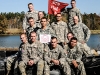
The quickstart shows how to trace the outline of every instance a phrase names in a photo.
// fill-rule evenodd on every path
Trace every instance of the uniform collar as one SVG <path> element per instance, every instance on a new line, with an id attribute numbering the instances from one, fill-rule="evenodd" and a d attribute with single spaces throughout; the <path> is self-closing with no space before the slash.
<path id="1" fill-rule="evenodd" d="M 57 44 L 56 48 L 51 48 L 51 51 L 56 52 L 58 52 L 58 46 Z"/>
<path id="2" fill-rule="evenodd" d="M 31 27 L 30 25 L 30 28 L 36 28 L 36 24 L 33 24 L 35 25 Z"/>
<path id="3" fill-rule="evenodd" d="M 47 25 L 45 29 L 40 28 L 43 30 L 45 30 L 49 29 Z"/>
<path id="4" fill-rule="evenodd" d="M 55 22 L 55 24 L 60 24 L 64 21 L 58 21 L 60 22 Z"/>

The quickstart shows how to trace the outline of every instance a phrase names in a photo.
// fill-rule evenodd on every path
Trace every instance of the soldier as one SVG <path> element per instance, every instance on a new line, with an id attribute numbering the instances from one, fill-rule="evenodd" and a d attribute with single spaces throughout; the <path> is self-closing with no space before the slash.
<path id="1" fill-rule="evenodd" d="M 35 23 L 37 27 L 41 28 L 41 20 L 44 16 L 44 12 L 43 11 L 39 11 L 38 14 L 38 19 Z M 48 22 L 47 26 L 50 26 L 49 21 Z"/>
<path id="2" fill-rule="evenodd" d="M 49 74 L 53 72 L 52 71 L 54 68 L 55 70 L 60 69 L 61 70 L 62 68 L 64 75 L 71 75 L 71 73 L 70 68 L 68 64 L 65 60 L 65 52 L 61 46 L 56 43 L 58 42 L 56 37 L 52 37 L 51 39 L 50 46 L 49 44 L 47 48 L 46 46 L 46 50 L 47 50 L 44 56 L 44 60 L 48 63 L 46 64 L 45 62 L 45 75 L 51 75 Z M 50 71 L 51 69 L 51 72 Z"/>
<path id="3" fill-rule="evenodd" d="M 72 69 L 73 67 L 74 71 L 77 71 L 75 73 L 78 75 L 86 75 L 86 74 L 83 62 L 81 61 L 82 59 L 83 51 L 82 53 L 83 49 L 82 51 L 83 48 L 81 46 L 77 46 L 77 38 L 73 37 L 74 38 L 71 38 L 70 42 L 68 44 L 68 48 L 66 49 L 67 51 L 67 56 L 66 60 L 70 65 Z"/>
<path id="4" fill-rule="evenodd" d="M 22 34 L 21 33 L 20 38 L 22 42 L 19 47 L 19 51 L 14 55 L 7 57 L 7 61 L 6 65 L 7 73 L 6 75 L 9 75 L 11 69 L 11 65 L 14 64 L 15 64 L 15 63 L 19 58 L 20 60 L 21 54 L 21 52 L 24 46 L 26 46 L 28 42 L 27 43 L 27 38 L 26 34 Z"/>
<path id="5" fill-rule="evenodd" d="M 74 24 L 73 19 L 74 16 L 78 16 L 79 20 L 79 22 L 83 22 L 82 21 L 80 10 L 76 7 L 76 1 L 75 0 L 71 0 L 71 4 L 72 8 L 69 8 L 65 9 L 65 12 L 69 13 L 68 14 L 68 24 L 69 26 L 73 24 Z"/>
<path id="6" fill-rule="evenodd" d="M 25 67 L 26 68 L 28 66 L 33 66 L 33 67 L 37 66 L 37 75 L 42 75 L 43 73 L 44 64 L 43 57 L 43 45 L 39 42 L 36 40 L 36 36 L 37 37 L 35 32 L 31 32 L 30 36 L 31 34 L 30 38 L 31 36 L 31 41 L 30 45 L 26 47 L 24 51 L 22 49 L 22 55 L 21 62 L 20 60 L 18 67 L 19 65 L 19 69 L 21 73 L 21 75 L 26 75 Z"/>
<path id="7" fill-rule="evenodd" d="M 47 18 L 45 17 L 44 16 L 41 20 L 41 26 L 42 24 L 41 30 L 40 28 L 37 32 L 38 36 L 38 40 L 40 40 L 39 36 L 42 34 L 48 34 L 52 36 L 54 36 L 54 32 L 53 29 L 47 26 Z"/>
<path id="8" fill-rule="evenodd" d="M 29 17 L 28 20 L 30 26 L 26 29 L 26 33 L 29 41 L 30 37 L 31 36 L 29 36 L 32 31 L 36 32 L 39 28 L 35 25 L 37 24 L 34 24 L 34 18 L 33 17 Z"/>
<path id="9" fill-rule="evenodd" d="M 34 7 L 32 3 L 29 3 L 28 6 L 29 11 L 25 14 L 25 16 L 23 20 L 23 26 L 24 32 L 25 34 L 26 30 L 29 26 L 28 19 L 29 17 L 33 17 L 35 22 L 37 19 L 38 21 L 38 11 L 36 11 L 35 12 Z"/>
<path id="10" fill-rule="evenodd" d="M 75 36 L 74 35 L 72 32 L 68 32 L 67 34 L 67 38 L 69 42 L 71 38 Z"/>
<path id="11" fill-rule="evenodd" d="M 74 16 L 73 19 L 74 23 L 75 24 L 71 25 L 71 30 L 74 35 L 78 40 L 80 43 L 85 43 L 89 40 L 91 33 L 89 29 L 85 24 L 77 22 L 79 21 L 78 16 Z"/>
<path id="12" fill-rule="evenodd" d="M 87 51 L 91 49 L 86 45 L 88 44 L 86 44 L 90 37 L 91 33 L 89 29 L 85 24 L 78 22 L 78 17 L 76 16 L 73 17 L 74 24 L 69 27 L 71 27 L 71 31 L 77 39 L 79 43 L 80 43 L 84 46 L 82 47 L 86 50 L 84 51 Z"/>
<path id="13" fill-rule="evenodd" d="M 91 49 L 88 45 L 87 47 L 83 47 L 83 49 L 82 49 L 85 55 L 88 56 L 93 55 L 97 55 L 96 51 L 93 49 Z M 70 41 L 70 39 L 74 37 L 74 34 L 71 32 L 70 31 L 67 35 L 68 40 Z M 79 45 L 83 45 L 79 42 L 77 42 L 78 47 Z M 67 46 L 65 44 L 65 50 Z M 87 48 L 88 46 L 88 50 Z"/>
<path id="14" fill-rule="evenodd" d="M 69 41 L 65 41 L 67 40 L 66 37 L 66 33 L 68 33 L 68 29 L 67 25 L 63 20 L 62 22 L 62 17 L 61 13 L 57 13 L 56 18 L 57 21 L 52 23 L 51 26 L 52 30 L 53 29 L 56 36 L 58 40 L 58 42 L 62 47 L 64 43 Z"/>

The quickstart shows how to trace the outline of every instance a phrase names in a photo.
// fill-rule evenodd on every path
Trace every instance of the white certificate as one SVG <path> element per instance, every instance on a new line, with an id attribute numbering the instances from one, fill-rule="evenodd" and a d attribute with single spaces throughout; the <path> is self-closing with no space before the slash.
<path id="1" fill-rule="evenodd" d="M 49 34 L 40 34 L 39 38 L 40 36 L 40 42 L 42 43 L 46 43 L 50 42 L 51 38 L 51 35 Z"/>

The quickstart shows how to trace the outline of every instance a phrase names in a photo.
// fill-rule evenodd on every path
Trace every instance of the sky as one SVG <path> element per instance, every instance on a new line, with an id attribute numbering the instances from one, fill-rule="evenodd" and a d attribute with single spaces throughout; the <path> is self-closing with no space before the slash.
<path id="1" fill-rule="evenodd" d="M 41 11 L 45 11 L 47 14 L 48 10 L 48 0 L 0 0 L 0 12 L 8 12 L 6 13 L 11 12 L 23 12 L 21 11 L 27 12 L 28 11 L 27 4 L 29 3 L 33 3 L 35 11 L 36 10 Z M 83 15 L 84 12 L 88 14 L 91 13 L 95 13 L 100 14 L 100 0 L 76 0 L 76 3 L 77 9 L 78 7 Z M 70 5 L 70 1 L 72 0 L 57 0 L 59 1 L 67 3 L 69 3 L 69 6 L 67 7 L 72 7 Z"/>

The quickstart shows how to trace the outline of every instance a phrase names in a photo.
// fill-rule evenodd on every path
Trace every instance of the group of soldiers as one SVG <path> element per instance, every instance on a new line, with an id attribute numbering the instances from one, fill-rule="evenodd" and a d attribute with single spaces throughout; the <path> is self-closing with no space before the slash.
<path id="1" fill-rule="evenodd" d="M 64 75 L 71 75 L 72 68 L 75 71 L 76 75 L 86 75 L 86 73 L 83 62 L 82 61 L 82 56 L 85 55 L 87 55 L 86 56 L 95 54 L 95 50 L 91 50 L 91 48 L 86 44 L 90 37 L 91 33 L 88 27 L 83 23 L 82 22 L 80 10 L 76 8 L 76 2 L 75 0 L 71 0 L 71 4 L 72 8 L 68 9 L 67 8 L 62 12 L 67 12 L 68 14 L 68 23 L 62 21 L 62 15 L 61 13 L 57 13 L 56 16 L 56 21 L 50 24 L 50 20 L 47 19 L 44 15 L 43 11 L 35 11 L 34 8 L 33 4 L 31 3 L 28 4 L 29 11 L 25 14 L 25 17 L 23 21 L 23 28 L 24 34 L 23 32 L 20 36 L 20 38 L 22 42 L 19 47 L 19 51 L 14 55 L 8 57 L 6 65 L 7 73 L 6 75 L 9 75 L 9 71 L 10 73 L 12 63 L 15 63 L 14 70 L 14 71 L 18 68 L 20 72 L 21 75 L 26 75 L 26 69 L 28 66 L 37 67 L 37 75 L 49 75 L 51 74 L 53 70 L 57 70 L 59 69 L 62 73 Z M 41 43 L 40 40 L 41 39 L 40 36 L 41 34 L 50 35 L 51 39 L 51 41 L 46 43 Z"/>

